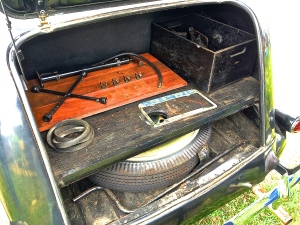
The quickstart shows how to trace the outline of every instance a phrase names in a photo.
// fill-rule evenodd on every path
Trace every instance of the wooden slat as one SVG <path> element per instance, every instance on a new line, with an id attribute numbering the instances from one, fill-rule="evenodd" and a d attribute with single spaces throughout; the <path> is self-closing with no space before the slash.
<path id="1" fill-rule="evenodd" d="M 33 93 L 27 90 L 27 95 L 36 120 L 40 131 L 44 131 L 49 129 L 57 123 L 63 120 L 73 118 L 84 118 L 93 115 L 143 99 L 188 85 L 185 81 L 151 55 L 147 53 L 142 55 L 156 65 L 161 72 L 163 77 L 163 83 L 161 88 L 157 88 L 158 77 L 154 70 L 147 64 L 140 66 L 133 62 L 119 67 L 114 67 L 88 73 L 88 76 L 79 83 L 72 93 L 94 97 L 107 97 L 107 104 L 103 104 L 93 101 L 74 98 L 68 98 L 56 112 L 50 122 L 44 122 L 42 117 L 51 110 L 62 97 L 45 93 Z M 45 89 L 49 89 L 57 91 L 66 92 L 74 82 L 78 76 L 73 76 L 56 81 L 52 81 L 45 83 Z M 33 85 L 38 85 L 38 80 L 31 80 L 28 85 L 30 90 Z M 138 81 L 133 74 L 141 72 L 143 77 Z M 109 86 L 105 89 L 101 89 L 100 82 L 107 82 Z M 131 75 L 131 81 L 127 83 L 122 79 L 125 76 Z M 119 79 L 119 85 L 113 87 L 112 79 Z"/>

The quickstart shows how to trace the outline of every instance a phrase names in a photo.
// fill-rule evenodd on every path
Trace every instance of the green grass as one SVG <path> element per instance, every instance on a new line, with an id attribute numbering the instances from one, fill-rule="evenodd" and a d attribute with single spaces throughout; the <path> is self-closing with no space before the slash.
<path id="1" fill-rule="evenodd" d="M 222 224 L 235 215 L 254 201 L 259 198 L 250 191 L 249 191 L 244 194 L 233 200 L 232 201 L 213 213 L 198 222 L 199 225 L 218 225 Z M 292 190 L 292 196 L 288 202 L 284 202 L 281 206 L 289 213 L 293 220 L 289 225 L 300 225 L 300 215 L 296 214 L 300 206 L 299 200 L 300 198 L 300 186 L 298 183 Z M 257 215 L 253 218 L 246 224 L 253 225 L 282 225 L 281 221 L 268 209 L 266 207 L 261 213 Z"/>
<path id="2" fill-rule="evenodd" d="M 258 198 L 255 194 L 249 191 L 235 199 L 230 202 L 221 208 L 198 222 L 197 225 L 220 225 L 222 224 L 238 213 Z M 300 133 L 298 134 L 288 135 L 288 141 L 286 149 L 281 159 L 281 163 L 288 167 L 290 166 L 292 167 L 300 163 Z M 288 202 L 285 202 L 281 205 L 284 209 L 293 219 L 290 225 L 300 225 L 300 213 L 297 211 L 300 207 L 300 184 L 298 183 L 291 191 L 291 196 Z M 267 207 L 259 214 L 255 216 L 251 219 L 244 225 L 279 225 L 283 224 Z M 260 185 L 264 190 L 269 191 L 277 185 L 279 180 L 281 176 L 275 171 L 271 171 L 266 178 Z"/>

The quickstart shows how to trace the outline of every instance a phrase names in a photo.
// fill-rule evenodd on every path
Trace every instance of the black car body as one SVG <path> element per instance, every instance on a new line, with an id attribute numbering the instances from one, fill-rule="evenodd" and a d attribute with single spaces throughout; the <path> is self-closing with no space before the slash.
<path id="1" fill-rule="evenodd" d="M 2 1 L 7 15 L 12 24 L 14 43 L 4 42 L 1 49 L 2 80 L 1 87 L 0 199 L 8 221 L 13 224 L 177 224 L 197 221 L 263 180 L 268 173 L 278 165 L 278 159 L 284 147 L 284 132 L 294 126 L 295 119 L 281 120 L 281 124 L 276 125 L 273 91 L 270 42 L 267 27 L 254 4 L 240 1 L 103 1 Z M 102 79 L 98 88 L 108 92 L 106 107 L 119 94 L 115 90 L 121 86 L 145 81 L 145 85 L 153 85 L 159 90 L 172 83 L 172 79 L 159 79 L 159 73 L 154 73 L 155 82 L 150 83 L 144 72 L 139 76 L 139 70 L 149 63 L 135 55 L 149 53 L 171 69 L 187 82 L 187 86 L 173 87 L 168 91 L 145 96 L 135 102 L 134 97 L 143 96 L 145 89 L 136 90 L 138 94 L 128 97 L 126 104 L 86 116 L 75 116 L 71 112 L 84 110 L 79 107 L 72 108 L 70 114 L 55 122 L 55 127 L 61 120 L 77 118 L 83 119 L 93 128 L 94 138 L 90 144 L 77 151 L 57 151 L 49 146 L 47 131 L 53 126 L 47 125 L 44 130 L 40 130 L 39 111 L 34 108 L 30 95 L 41 96 L 39 92 L 32 95 L 30 84 L 38 81 L 38 74 L 49 72 L 55 77 L 51 84 L 66 79 L 73 79 L 81 73 L 83 77 L 81 84 L 92 75 L 87 69 L 106 59 L 125 52 L 129 52 L 143 62 L 131 75 L 123 74 L 121 78 L 111 77 L 106 88 Z M 154 161 L 159 161 L 163 156 L 138 160 L 145 168 L 131 171 L 128 176 L 127 170 L 118 167 L 118 174 L 111 175 L 119 163 L 128 163 L 132 157 L 199 129 L 203 132 L 202 142 L 197 147 L 195 162 L 190 170 L 180 164 L 178 157 L 171 165 L 174 172 L 168 167 L 163 173 Z M 74 70 L 79 72 L 67 78 L 60 78 L 61 74 Z M 50 120 L 59 117 L 61 109 L 55 109 Z M 48 89 L 47 81 L 38 83 L 40 88 Z M 192 101 L 201 102 L 201 107 L 189 106 Z M 153 163 L 159 168 L 155 171 L 153 166 L 147 167 L 145 161 Z M 167 103 L 172 103 L 172 112 L 165 110 Z M 171 113 L 181 107 L 188 111 Z M 47 94 L 36 101 L 41 102 L 48 98 Z M 198 35 L 198 25 L 205 28 Z M 179 168 L 185 170 L 179 177 Z M 117 181 L 109 183 L 110 176 Z M 161 122 L 150 122 L 154 118 Z M 158 179 L 163 185 L 155 184 Z M 116 64 L 123 57 L 119 55 Z M 70 101 L 72 107 L 78 104 Z M 172 148 L 180 143 L 175 141 Z M 192 148 L 190 142 L 185 145 Z M 140 173 L 137 179 L 134 173 Z"/>

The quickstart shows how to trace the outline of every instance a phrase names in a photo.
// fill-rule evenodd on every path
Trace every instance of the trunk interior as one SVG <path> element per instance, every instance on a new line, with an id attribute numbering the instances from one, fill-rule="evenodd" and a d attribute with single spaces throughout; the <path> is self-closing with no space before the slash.
<path id="1" fill-rule="evenodd" d="M 211 172 L 233 157 L 239 162 L 248 157 L 260 147 L 260 127 L 258 114 L 260 89 L 256 62 L 257 46 L 254 27 L 251 19 L 243 9 L 231 5 L 219 4 L 178 8 L 126 16 L 75 27 L 35 37 L 25 42 L 20 48 L 24 56 L 22 66 L 30 89 L 26 92 L 48 154 L 54 175 L 62 193 L 71 224 L 91 224 L 124 223 L 136 220 L 140 216 L 153 212 L 173 201 L 172 194 L 176 194 L 176 199 L 186 196 L 216 179 L 220 174 Z M 161 167 L 127 171 L 126 166 L 130 162 L 150 165 L 146 159 L 128 160 L 141 153 L 193 132 L 198 129 L 202 137 L 195 156 L 186 165 L 171 163 L 174 168 L 174 172 L 165 173 Z M 61 121 L 70 118 L 82 118 L 93 128 L 94 139 L 83 149 L 65 152 L 51 148 L 47 142 L 48 130 Z M 50 122 L 43 121 L 43 114 L 51 111 L 62 97 L 45 93 L 33 93 L 33 86 L 41 86 L 36 74 L 49 78 L 51 71 L 57 80 L 44 81 L 44 88 L 63 92 L 67 92 L 77 79 L 79 74 L 58 79 L 59 74 L 97 65 L 111 56 L 118 66 L 87 73 L 72 93 L 107 98 L 107 104 L 69 97 L 53 115 Z M 113 56 L 126 52 L 144 56 L 150 63 L 137 57 L 131 57 L 129 63 L 121 66 L 119 60 L 128 59 L 122 56 L 115 60 Z M 153 184 L 151 179 L 158 170 L 163 184 Z M 152 62 L 162 73 L 162 84 L 159 88 L 159 76 L 156 70 L 150 67 Z M 148 161 L 162 160 L 163 156 Z M 124 165 L 116 166 L 123 161 Z M 134 174 L 143 171 L 140 175 Z"/>

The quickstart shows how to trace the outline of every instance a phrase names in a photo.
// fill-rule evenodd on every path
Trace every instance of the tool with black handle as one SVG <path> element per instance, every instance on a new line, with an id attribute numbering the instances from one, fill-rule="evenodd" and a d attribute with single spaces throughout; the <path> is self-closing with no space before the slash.
<path id="1" fill-rule="evenodd" d="M 83 69 L 79 69 L 74 71 L 64 73 L 52 72 L 44 73 L 40 74 L 37 70 L 36 73 L 40 82 L 41 87 L 44 87 L 44 82 L 50 81 L 53 80 L 58 80 L 58 81 L 62 78 L 68 77 L 84 72 L 90 72 L 98 70 L 112 67 L 117 66 L 124 65 L 122 64 L 127 64 L 132 60 L 129 58 L 125 58 L 120 60 L 116 58 L 114 58 L 116 62 L 112 62 L 104 64 L 105 61 L 103 61 L 99 63 Z"/>
<path id="2" fill-rule="evenodd" d="M 107 102 L 107 98 L 105 97 L 98 97 L 100 98 L 93 97 L 82 95 L 74 94 L 70 93 L 68 97 L 75 98 L 83 99 L 88 100 L 94 101 L 104 104 L 108 103 Z M 63 92 L 61 92 L 47 89 L 41 88 L 37 86 L 33 86 L 31 89 L 31 91 L 35 93 L 39 93 L 39 92 L 52 94 L 57 95 L 63 96 L 67 93 Z"/>
<path id="3" fill-rule="evenodd" d="M 47 113 L 43 116 L 43 120 L 46 122 L 50 122 L 52 119 L 52 117 L 53 115 L 64 102 L 69 96 L 70 98 L 71 93 L 78 84 L 82 79 L 83 78 L 87 76 L 87 73 L 84 71 L 83 71 L 78 78 L 70 88 L 60 100 L 49 113 Z"/>
<path id="4" fill-rule="evenodd" d="M 132 61 L 136 62 L 139 66 L 143 66 L 143 61 L 145 62 L 157 73 L 158 77 L 158 83 L 157 85 L 159 89 L 162 85 L 162 79 L 163 81 L 162 75 L 160 71 L 154 64 L 144 57 L 134 53 L 129 52 L 125 53 L 122 53 L 109 58 L 102 61 L 98 63 L 86 68 L 64 73 L 53 72 L 45 73 L 40 74 L 40 73 L 36 71 L 39 80 L 42 88 L 43 86 L 44 88 L 44 82 L 50 81 L 53 80 L 58 80 L 58 81 L 62 78 L 63 78 L 75 75 L 79 73 L 85 72 L 89 72 L 98 70 L 115 66 L 119 66 L 124 64 L 128 64 L 131 60 Z M 120 60 L 119 59 L 120 57 L 126 57 Z M 109 62 L 113 60 L 115 60 L 115 62 Z"/>

